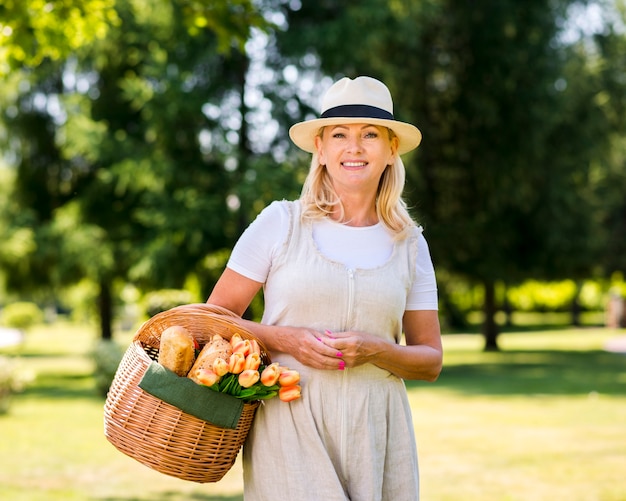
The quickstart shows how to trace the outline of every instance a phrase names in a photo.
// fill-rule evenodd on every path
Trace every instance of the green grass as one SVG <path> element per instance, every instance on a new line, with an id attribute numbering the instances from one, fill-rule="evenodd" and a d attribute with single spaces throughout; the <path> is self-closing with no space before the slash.
<path id="1" fill-rule="evenodd" d="M 605 341 L 621 333 L 598 328 L 513 332 L 501 335 L 501 353 L 483 353 L 480 335 L 444 335 L 445 359 L 443 372 L 437 383 L 407 382 L 419 448 L 423 501 L 555 501 L 626 501 L 626 484 L 623 480 L 626 461 L 626 356 L 602 351 Z M 65 324 L 30 331 L 23 347 L 1 349 L 1 353 L 21 355 L 23 364 L 35 372 L 38 377 L 26 392 L 16 397 L 8 415 L 0 416 L 0 498 L 15 501 L 61 501 L 75 500 L 122 501 L 241 501 L 241 468 L 238 462 L 220 483 L 199 485 L 162 475 L 119 453 L 103 436 L 103 400 L 96 392 L 88 353 L 96 340 L 93 330 Z M 131 338 L 125 334 L 123 344 Z"/>
<path id="2" fill-rule="evenodd" d="M 626 501 L 626 484 L 623 479 L 626 462 L 626 356 L 602 351 L 603 343 L 617 333 L 602 329 L 581 329 L 502 335 L 502 353 L 481 353 L 482 340 L 475 336 L 446 336 L 444 372 L 432 387 L 417 382 L 409 385 L 416 432 L 419 442 L 423 499 L 441 501 L 517 500 Z"/>

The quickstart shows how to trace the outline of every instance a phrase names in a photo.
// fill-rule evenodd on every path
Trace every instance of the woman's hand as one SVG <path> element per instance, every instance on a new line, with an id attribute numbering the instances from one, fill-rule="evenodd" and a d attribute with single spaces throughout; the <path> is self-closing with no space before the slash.
<path id="1" fill-rule="evenodd" d="M 304 365 L 317 369 L 336 370 L 338 369 L 343 370 L 345 366 L 342 353 L 332 346 L 334 339 L 326 333 L 304 328 L 278 327 L 274 327 L 277 331 L 277 336 L 281 338 L 281 347 L 279 351 L 287 353 Z"/>
<path id="2" fill-rule="evenodd" d="M 368 363 L 375 363 L 376 355 L 382 351 L 386 342 L 377 336 L 361 331 L 351 331 L 337 332 L 325 331 L 320 340 L 323 344 L 333 350 L 338 358 L 343 361 L 343 368 L 356 367 Z"/>
<path id="3" fill-rule="evenodd" d="M 345 368 L 355 367 L 367 363 L 371 363 L 392 373 L 404 379 L 435 381 L 441 372 L 443 353 L 437 312 L 433 310 L 424 310 L 420 311 L 406 311 L 403 321 L 406 341 L 406 345 L 400 345 L 365 332 L 356 331 L 336 332 L 327 331 L 321 339 L 324 344 L 340 353 Z"/>

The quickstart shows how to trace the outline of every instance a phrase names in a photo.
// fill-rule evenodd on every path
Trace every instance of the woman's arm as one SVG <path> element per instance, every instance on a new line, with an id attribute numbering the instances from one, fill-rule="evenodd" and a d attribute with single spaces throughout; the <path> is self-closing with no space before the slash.
<path id="1" fill-rule="evenodd" d="M 342 352 L 346 367 L 353 367 L 367 363 L 371 363 L 383 368 L 404 379 L 435 381 L 441 372 L 443 355 L 438 314 L 437 310 L 417 310 L 404 312 L 403 325 L 406 342 L 406 346 L 396 344 L 367 333 L 359 332 L 348 332 L 332 333 L 330 338 L 325 337 L 324 342 Z"/>
<path id="2" fill-rule="evenodd" d="M 338 369 L 340 359 L 337 355 L 337 350 L 320 341 L 325 334 L 307 328 L 270 326 L 239 318 L 233 320 L 259 338 L 270 351 L 288 353 L 305 365 L 320 369 Z M 207 303 L 217 305 L 225 308 L 240 316 L 244 313 L 250 303 L 263 284 L 250 279 L 230 269 L 226 268 L 209 297 Z"/>

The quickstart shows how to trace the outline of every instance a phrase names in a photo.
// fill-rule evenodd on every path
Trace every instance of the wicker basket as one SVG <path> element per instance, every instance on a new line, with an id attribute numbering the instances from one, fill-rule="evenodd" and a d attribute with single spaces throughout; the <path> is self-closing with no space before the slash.
<path id="1" fill-rule="evenodd" d="M 232 467 L 247 435 L 259 403 L 245 403 L 236 429 L 223 428 L 190 415 L 140 389 L 138 385 L 151 362 L 157 360 L 161 332 L 173 325 L 180 325 L 188 329 L 202 346 L 216 333 L 228 340 L 237 331 L 243 338 L 253 339 L 253 335 L 230 320 L 234 315 L 227 310 L 206 304 L 194 304 L 176 307 L 156 315 L 140 327 L 120 364 L 107 396 L 104 409 L 104 431 L 107 438 L 117 449 L 145 465 L 165 474 L 186 480 L 201 483 L 219 481 Z M 266 349 L 261 345 L 263 364 L 269 364 L 270 360 Z"/>

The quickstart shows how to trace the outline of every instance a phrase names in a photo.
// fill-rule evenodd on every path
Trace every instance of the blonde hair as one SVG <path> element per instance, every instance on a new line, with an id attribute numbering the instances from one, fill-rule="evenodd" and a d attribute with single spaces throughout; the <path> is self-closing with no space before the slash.
<path id="1" fill-rule="evenodd" d="M 393 235 L 395 240 L 401 240 L 407 237 L 411 228 L 417 225 L 408 211 L 406 203 L 402 197 L 405 181 L 405 168 L 400 156 L 396 155 L 395 163 L 387 166 L 381 177 L 376 198 L 376 210 L 378 218 Z M 302 218 L 320 219 L 331 214 L 335 207 L 339 208 L 341 219 L 345 215 L 341 200 L 335 191 L 325 165 L 320 164 L 317 153 L 313 153 L 310 168 L 302 188 L 300 199 L 302 206 Z M 389 128 L 390 138 L 395 134 Z M 323 132 L 323 128 L 319 132 L 320 137 Z"/>

